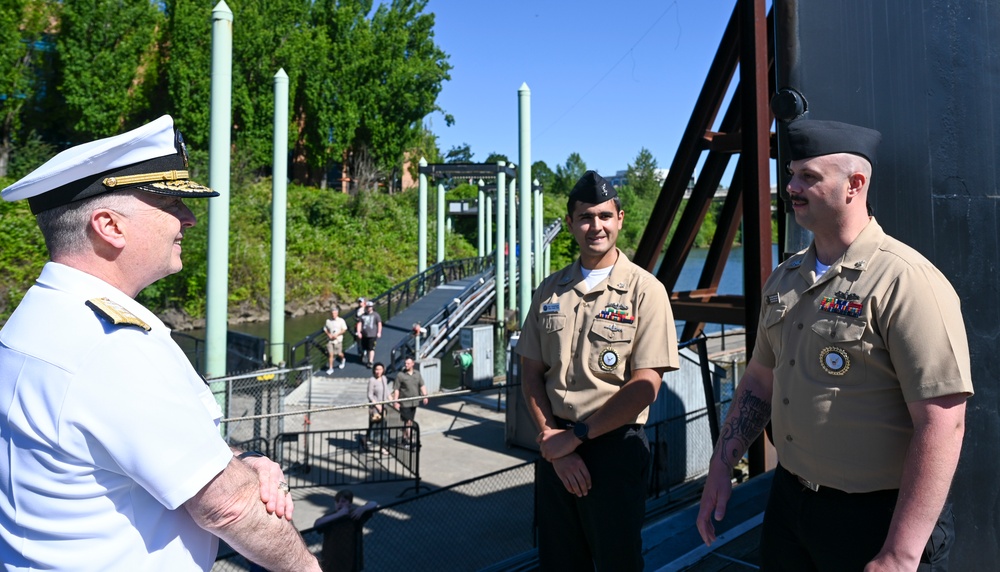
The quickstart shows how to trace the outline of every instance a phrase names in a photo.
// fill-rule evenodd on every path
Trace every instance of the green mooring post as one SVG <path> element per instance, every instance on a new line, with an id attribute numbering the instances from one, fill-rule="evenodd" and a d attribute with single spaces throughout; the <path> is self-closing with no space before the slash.
<path id="1" fill-rule="evenodd" d="M 514 311 L 517 311 L 517 293 L 518 289 L 517 272 L 517 215 L 516 174 L 509 183 L 508 202 L 508 239 L 509 243 L 508 262 L 508 275 L 509 279 L 508 292 L 508 301 L 507 308 Z"/>
<path id="2" fill-rule="evenodd" d="M 273 158 L 272 181 L 272 225 L 270 321 L 270 360 L 273 365 L 279 365 L 285 362 L 284 340 L 285 328 L 285 312 L 286 244 L 287 178 L 289 78 L 283 69 L 279 69 L 274 78 Z"/>
<path id="3" fill-rule="evenodd" d="M 485 202 L 484 198 L 485 194 L 484 189 L 485 182 L 480 178 L 478 181 L 477 208 L 477 238 L 478 256 L 481 257 L 485 256 Z"/>
<path id="4" fill-rule="evenodd" d="M 427 177 L 422 171 L 419 175 L 418 202 L 418 273 L 423 273 L 427 268 L 427 235 L 428 221 L 427 186 L 428 184 Z M 422 156 L 418 163 L 421 168 L 426 167 L 428 163 Z"/>
<path id="5" fill-rule="evenodd" d="M 495 276 L 495 300 L 497 331 L 497 337 L 499 341 L 503 340 L 505 322 L 504 318 L 505 310 L 504 304 L 505 270 L 505 245 L 506 241 L 505 232 L 505 211 L 506 175 L 504 171 L 506 165 L 505 161 L 497 161 L 498 168 L 496 186 L 497 190 L 496 195 L 497 204 L 496 209 L 497 218 L 496 223 Z"/>
<path id="6" fill-rule="evenodd" d="M 444 261 L 445 257 L 445 238 L 446 234 L 445 221 L 446 217 L 445 212 L 445 189 L 443 184 L 439 183 L 437 187 L 437 243 L 436 262 L 440 263 Z"/>
<path id="7" fill-rule="evenodd" d="M 208 257 L 206 311 L 206 356 L 205 375 L 210 378 L 227 374 L 226 366 L 228 315 L 228 262 L 230 179 L 230 135 L 232 108 L 232 58 L 233 14 L 224 1 L 220 1 L 212 11 L 212 37 L 210 110 L 209 186 L 220 194 L 208 203 Z M 217 393 L 217 399 L 224 400 L 224 394 Z"/>
<path id="8" fill-rule="evenodd" d="M 532 183 L 533 195 L 534 217 L 533 259 L 534 261 L 534 286 L 537 288 L 543 278 L 542 269 L 544 242 L 543 215 L 543 196 L 541 192 L 540 184 L 537 179 Z"/>
<path id="9" fill-rule="evenodd" d="M 520 233 L 520 266 L 519 325 L 523 325 L 526 320 L 531 299 L 532 281 L 532 239 L 531 235 L 532 223 L 531 171 L 530 128 L 530 90 L 525 82 L 518 90 L 519 130 L 519 172 L 518 181 L 520 189 L 520 211 L 519 222 L 521 226 Z"/>

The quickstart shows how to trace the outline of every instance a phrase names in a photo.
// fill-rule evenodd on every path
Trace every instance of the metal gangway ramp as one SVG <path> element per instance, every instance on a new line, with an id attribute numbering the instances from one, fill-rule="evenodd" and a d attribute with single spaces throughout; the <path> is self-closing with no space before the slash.
<path id="1" fill-rule="evenodd" d="M 494 268 L 495 256 L 491 254 L 486 256 L 438 263 L 425 271 L 395 286 L 372 300 L 383 319 L 382 337 L 376 342 L 375 361 L 384 363 L 389 371 L 399 371 L 406 356 L 422 359 L 441 356 L 459 334 L 462 327 L 476 322 L 494 303 L 496 292 Z M 325 376 L 327 360 L 325 332 L 319 329 L 291 347 L 289 362 L 293 367 L 312 365 L 319 376 Z M 343 369 L 335 369 L 331 377 L 349 379 L 368 378 L 371 372 L 363 363 L 356 343 L 344 348 L 347 362 Z M 543 234 L 545 245 L 550 244 L 561 228 L 561 221 L 555 220 L 546 227 Z M 341 316 L 348 322 L 349 330 L 353 334 L 354 317 L 352 313 Z M 420 336 L 419 343 L 414 333 L 414 324 L 419 324 L 427 333 Z"/>

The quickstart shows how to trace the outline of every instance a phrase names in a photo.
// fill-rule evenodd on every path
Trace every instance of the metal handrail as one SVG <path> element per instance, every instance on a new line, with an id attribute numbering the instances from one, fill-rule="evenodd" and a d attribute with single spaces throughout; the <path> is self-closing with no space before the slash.
<path id="1" fill-rule="evenodd" d="M 384 321 L 388 320 L 406 309 L 415 301 L 426 294 L 435 287 L 448 282 L 462 279 L 470 275 L 480 273 L 492 265 L 493 261 L 490 256 L 451 260 L 440 262 L 392 287 L 371 300 Z M 289 350 L 289 363 L 292 367 L 311 364 L 315 359 L 318 363 L 326 359 L 326 338 L 324 330 L 320 328 L 291 346 Z M 318 351 L 315 358 L 310 350 L 314 348 Z"/>
<path id="2" fill-rule="evenodd" d="M 470 285 L 450 302 L 420 325 L 426 330 L 435 332 L 421 343 L 420 351 L 416 352 L 416 340 L 414 336 L 406 337 L 394 346 L 390 352 L 389 371 L 395 371 L 404 357 L 411 356 L 418 360 L 435 355 L 442 351 L 455 336 L 461 328 L 480 316 L 494 299 L 493 295 L 496 287 L 493 270 L 491 267 L 487 272 L 483 273 L 478 281 Z"/>
<path id="3" fill-rule="evenodd" d="M 473 257 L 440 262 L 396 285 L 371 300 L 384 320 L 388 320 L 407 308 L 415 301 L 437 286 L 475 274 L 480 274 L 489 270 L 489 277 L 494 276 L 495 251 L 481 257 Z M 288 364 L 293 367 L 310 364 L 315 360 L 319 366 L 326 357 L 326 337 L 321 327 L 290 347 Z M 549 245 L 562 228 L 562 220 L 554 219 L 543 231 L 543 243 Z M 403 345 L 415 346 L 414 339 L 408 338 L 393 348 L 390 357 L 389 369 L 393 371 L 396 362 L 400 359 Z M 441 321 L 443 315 L 450 314 L 446 307 L 422 325 L 426 328 Z M 422 358 L 443 350 L 446 345 L 433 345 L 434 353 L 421 349 Z M 451 332 L 445 330 L 446 342 L 451 342 L 458 329 L 450 328 Z M 317 353 L 315 358 L 311 355 L 310 348 L 315 348 Z M 473 293 L 466 290 L 467 297 Z M 417 353 L 411 349 L 410 356 Z M 305 354 L 298 358 L 300 351 Z M 508 276 L 504 282 L 510 281 Z M 495 283 L 491 286 L 495 291 Z"/>

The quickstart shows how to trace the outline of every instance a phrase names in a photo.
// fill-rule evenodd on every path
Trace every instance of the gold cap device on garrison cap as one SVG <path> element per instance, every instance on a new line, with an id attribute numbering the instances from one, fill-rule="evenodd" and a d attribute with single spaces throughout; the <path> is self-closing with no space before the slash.
<path id="1" fill-rule="evenodd" d="M 218 196 L 218 192 L 189 180 L 187 151 L 180 133 L 174 130 L 172 117 L 166 115 L 141 127 L 119 135 L 76 146 L 61 152 L 31 173 L 0 192 L 5 201 L 27 199 L 33 214 L 109 192 L 125 190 L 137 190 L 166 195 L 195 198 Z"/>

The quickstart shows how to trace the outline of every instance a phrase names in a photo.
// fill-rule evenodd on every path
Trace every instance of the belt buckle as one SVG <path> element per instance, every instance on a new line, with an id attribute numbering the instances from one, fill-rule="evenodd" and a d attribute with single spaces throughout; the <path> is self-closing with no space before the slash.
<path id="1" fill-rule="evenodd" d="M 799 482 L 805 487 L 809 489 L 814 492 L 818 492 L 820 485 L 807 480 L 800 476 L 796 476 Z"/>

